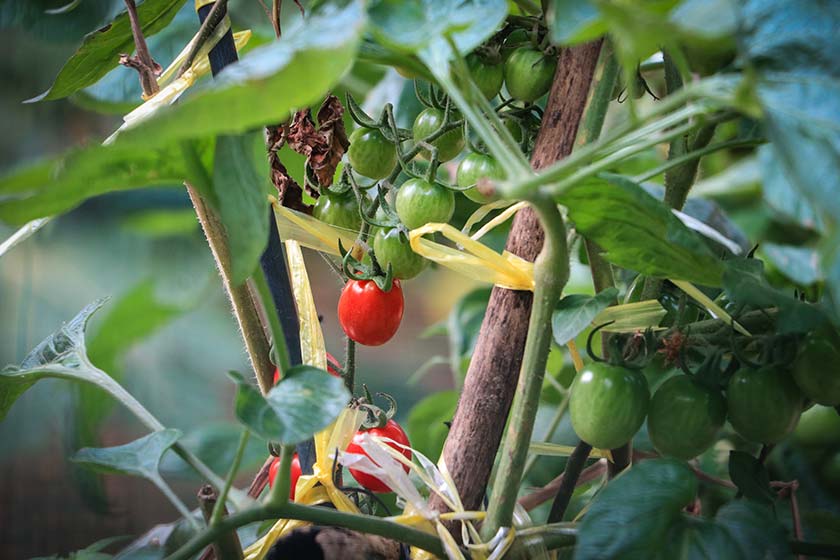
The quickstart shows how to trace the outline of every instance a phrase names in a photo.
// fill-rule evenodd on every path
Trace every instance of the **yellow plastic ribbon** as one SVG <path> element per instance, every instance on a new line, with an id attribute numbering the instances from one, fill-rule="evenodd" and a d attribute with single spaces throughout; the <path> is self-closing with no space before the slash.
<path id="1" fill-rule="evenodd" d="M 309 505 L 330 502 L 340 511 L 358 513 L 355 504 L 334 485 L 333 475 L 336 450 L 345 450 L 364 419 L 364 413 L 356 409 L 344 409 L 331 425 L 314 436 L 315 458 L 312 475 L 303 475 L 298 479 L 295 489 L 295 502 Z M 285 244 L 291 283 L 299 318 L 302 363 L 325 369 L 327 365 L 325 345 L 300 245 L 297 241 L 287 240 Z M 295 529 L 309 523 L 296 520 L 281 519 L 261 538 L 244 551 L 244 560 L 261 560 L 278 538 Z"/>
<path id="2" fill-rule="evenodd" d="M 355 242 L 358 232 L 338 228 L 322 222 L 311 216 L 282 206 L 275 199 L 271 200 L 280 239 L 294 239 L 301 245 L 318 251 L 339 256 L 338 241 L 340 240 L 345 249 L 352 247 Z"/>

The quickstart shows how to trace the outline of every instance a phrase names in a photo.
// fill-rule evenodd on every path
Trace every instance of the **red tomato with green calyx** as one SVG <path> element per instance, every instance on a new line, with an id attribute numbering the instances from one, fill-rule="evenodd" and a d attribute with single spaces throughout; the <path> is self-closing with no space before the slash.
<path id="1" fill-rule="evenodd" d="M 404 312 L 404 299 L 399 280 L 394 279 L 390 292 L 383 292 L 372 280 L 349 280 L 343 290 L 338 303 L 338 318 L 342 328 L 349 338 L 360 344 L 371 346 L 382 345 L 393 337 L 399 327 Z"/>
<path id="2" fill-rule="evenodd" d="M 360 444 L 360 439 L 364 433 L 390 439 L 405 446 L 411 446 L 406 434 L 399 424 L 390 418 L 383 428 L 374 428 L 364 431 L 357 432 L 347 450 L 347 452 L 367 456 Z M 380 493 L 384 493 L 393 491 L 387 485 L 378 478 L 372 475 L 350 468 L 349 471 L 356 481 L 363 487 L 373 492 Z M 410 450 L 401 448 L 394 444 L 386 442 L 387 445 L 401 453 L 409 460 L 413 457 Z M 403 466 L 405 473 L 409 470 L 408 466 Z"/>
<path id="3" fill-rule="evenodd" d="M 298 455 L 296 452 L 292 459 L 290 473 L 290 494 L 289 499 L 294 501 L 296 485 L 302 473 Z M 269 469 L 268 480 L 270 488 L 271 486 L 272 488 L 280 465 L 280 461 L 279 457 L 274 459 Z"/>

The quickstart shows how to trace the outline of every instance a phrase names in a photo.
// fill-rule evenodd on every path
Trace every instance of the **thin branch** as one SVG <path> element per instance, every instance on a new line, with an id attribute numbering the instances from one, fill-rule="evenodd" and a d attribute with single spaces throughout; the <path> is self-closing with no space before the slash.
<path id="1" fill-rule="evenodd" d="M 211 36 L 226 14 L 227 0 L 216 0 L 199 30 L 188 54 L 178 71 L 176 77 L 179 77 L 191 67 L 199 51 Z"/>
<path id="2" fill-rule="evenodd" d="M 568 459 L 565 470 L 549 514 L 548 519 L 549 523 L 560 521 L 563 517 L 571 499 L 573 492 L 582 473 L 585 464 L 593 447 L 586 442 L 580 441 Z"/>
<path id="3" fill-rule="evenodd" d="M 209 558 L 214 557 L 220 560 L 241 560 L 243 557 L 243 550 L 237 532 L 233 529 L 219 536 L 207 550 L 204 555 Z M 213 518 L 216 511 L 221 511 L 226 517 L 227 511 L 215 490 L 210 485 L 205 485 L 199 490 L 198 495 L 199 506 L 203 516 L 208 525 L 214 525 Z M 212 555 L 207 553 L 212 550 Z"/>
<path id="4" fill-rule="evenodd" d="M 531 493 L 520 498 L 518 502 L 526 511 L 530 511 L 542 504 L 558 495 L 566 473 L 564 472 L 559 475 L 547 484 Z M 602 459 L 582 470 L 574 486 L 579 486 L 601 477 L 606 471 L 607 467 L 607 463 L 606 459 Z"/>
<path id="5" fill-rule="evenodd" d="M 156 77 L 162 68 L 153 60 L 147 46 L 137 12 L 135 0 L 124 0 L 128 12 L 132 34 L 134 39 L 136 56 L 132 57 L 125 54 L 120 55 L 120 64 L 133 68 L 138 71 L 142 88 L 145 96 L 150 97 L 159 91 Z"/>

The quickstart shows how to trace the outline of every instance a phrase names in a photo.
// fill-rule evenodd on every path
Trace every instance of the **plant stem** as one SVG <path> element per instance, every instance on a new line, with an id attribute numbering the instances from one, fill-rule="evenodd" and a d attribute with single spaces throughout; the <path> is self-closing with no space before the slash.
<path id="1" fill-rule="evenodd" d="M 284 373 L 291 365 L 288 347 L 284 329 L 278 317 L 277 309 L 273 304 L 273 299 L 264 271 L 260 268 L 253 274 L 253 280 L 262 303 L 272 337 L 272 341 L 278 369 L 281 373 L 281 378 Z"/>
<path id="2" fill-rule="evenodd" d="M 548 523 L 554 523 L 562 520 L 569 503 L 578 479 L 584 467 L 592 448 L 587 442 L 580 441 L 573 452 L 568 459 L 564 473 L 564 477 L 557 494 L 552 504 L 548 517 Z"/>
<path id="3" fill-rule="evenodd" d="M 242 547 L 237 533 L 234 529 L 219 537 L 213 544 L 212 548 L 205 551 L 201 558 L 213 558 L 217 560 L 241 560 L 243 557 Z M 228 514 L 224 505 L 224 500 L 220 500 L 215 490 L 210 485 L 205 485 L 199 490 L 198 495 L 199 505 L 205 520 L 208 526 L 214 525 L 212 519 L 217 510 L 221 511 L 220 519 Z"/>
<path id="4" fill-rule="evenodd" d="M 281 449 L 277 474 L 268 496 L 268 504 L 275 505 L 281 505 L 288 502 L 290 493 L 291 473 L 291 464 L 295 449 L 294 445 L 283 445 Z"/>
<path id="5" fill-rule="evenodd" d="M 209 522 L 211 525 L 219 522 L 224 512 L 228 493 L 236 476 L 244 454 L 245 448 L 249 439 L 250 433 L 249 429 L 243 429 L 232 465 L 226 478 L 224 486 L 219 494 L 217 502 L 212 512 Z"/>
<path id="6" fill-rule="evenodd" d="M 717 143 L 695 150 L 690 151 L 678 157 L 669 160 L 657 167 L 633 178 L 635 182 L 641 183 L 679 166 L 720 150 L 737 147 L 745 147 L 754 146 L 763 143 L 763 141 L 757 140 L 738 140 L 737 139 Z"/>
<path id="7" fill-rule="evenodd" d="M 218 539 L 224 534 L 241 526 L 260 521 L 274 519 L 294 519 L 311 522 L 316 524 L 335 526 L 377 535 L 399 541 L 424 550 L 441 557 L 445 556 L 444 550 L 437 536 L 423 531 L 374 516 L 348 513 L 327 508 L 301 505 L 293 503 L 269 504 L 223 518 L 220 522 L 197 535 L 167 558 L 167 560 L 188 560 L 205 547 Z"/>
<path id="8" fill-rule="evenodd" d="M 192 65 L 200 49 L 212 34 L 223 19 L 226 13 L 227 0 L 216 0 L 210 10 L 210 11 L 200 27 L 195 40 L 183 63 L 179 68 L 177 73 L 176 78 L 184 74 Z"/>
<path id="9" fill-rule="evenodd" d="M 499 528 L 511 526 L 512 516 L 534 426 L 551 338 L 551 315 L 569 277 L 569 265 L 564 222 L 554 202 L 546 198 L 530 201 L 546 234 L 543 247 L 534 264 L 535 289 L 527 336 L 517 390 L 512 407 L 508 432 L 506 436 L 487 515 L 482 531 L 486 539 L 492 537 Z"/>
<path id="10" fill-rule="evenodd" d="M 136 60 L 137 64 L 132 64 L 138 71 L 140 78 L 141 86 L 145 95 L 150 97 L 159 91 L 155 73 L 156 68 L 159 68 L 153 59 L 150 53 L 140 24 L 135 1 L 133 0 L 124 0 L 128 12 L 131 29 L 135 46 Z"/>
<path id="11" fill-rule="evenodd" d="M 345 353 L 344 376 L 345 384 L 352 396 L 354 394 L 356 361 L 356 343 L 348 337 L 346 338 Z"/>
<path id="12" fill-rule="evenodd" d="M 191 512 L 163 479 L 158 476 L 150 479 L 166 497 L 193 528 L 195 530 L 200 530 L 201 526 Z"/>

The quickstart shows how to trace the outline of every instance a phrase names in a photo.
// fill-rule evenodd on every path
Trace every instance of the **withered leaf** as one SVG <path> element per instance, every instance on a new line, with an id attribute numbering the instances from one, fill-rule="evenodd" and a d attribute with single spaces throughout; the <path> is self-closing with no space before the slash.
<path id="1" fill-rule="evenodd" d="M 344 109 L 339 99 L 333 95 L 328 95 L 317 114 L 318 122 L 317 128 L 312 118 L 310 110 L 299 111 L 295 116 L 290 126 L 287 141 L 292 149 L 308 158 L 306 164 L 313 170 L 320 185 L 325 187 L 331 185 L 337 167 L 349 144 L 342 118 Z"/>

